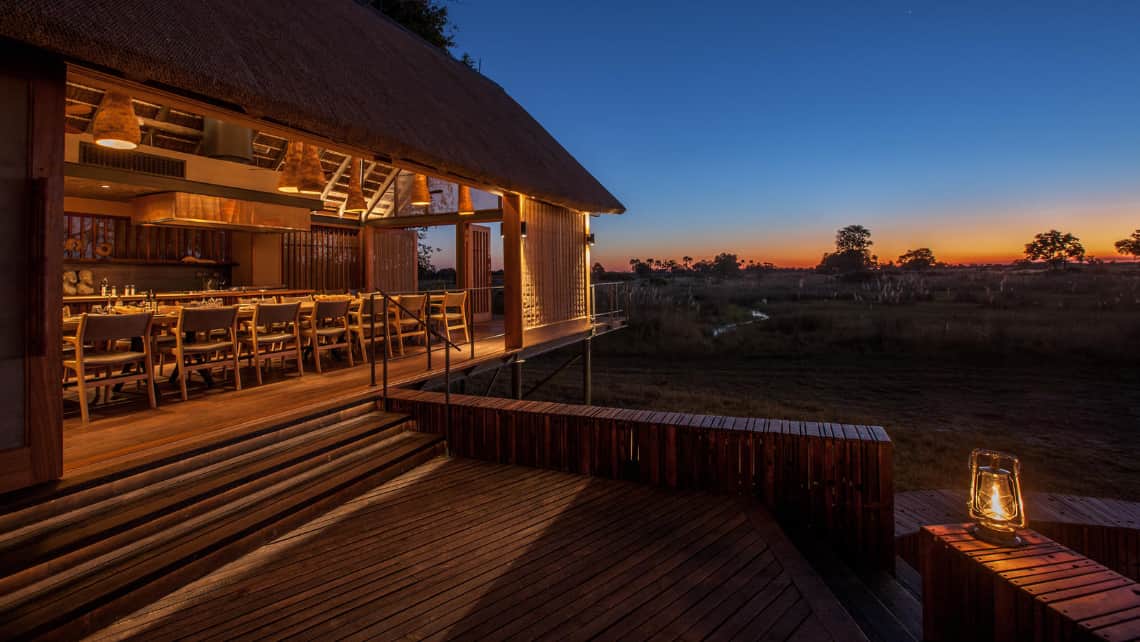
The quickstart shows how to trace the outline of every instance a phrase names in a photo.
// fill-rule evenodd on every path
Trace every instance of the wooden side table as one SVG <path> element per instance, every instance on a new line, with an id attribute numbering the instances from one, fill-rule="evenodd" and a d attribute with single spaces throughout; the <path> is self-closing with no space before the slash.
<path id="1" fill-rule="evenodd" d="M 972 640 L 1109 640 L 1118 641 L 1140 639 L 1140 584 L 1030 530 L 1019 532 L 1027 545 L 1019 547 L 1003 547 L 979 540 L 967 531 L 969 524 L 923 526 L 918 546 L 924 567 L 923 584 L 924 639 L 929 641 Z"/>

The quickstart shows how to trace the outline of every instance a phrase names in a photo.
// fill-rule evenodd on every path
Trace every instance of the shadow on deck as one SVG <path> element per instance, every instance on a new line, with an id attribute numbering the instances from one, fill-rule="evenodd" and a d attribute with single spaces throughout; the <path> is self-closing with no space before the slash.
<path id="1" fill-rule="evenodd" d="M 466 460 L 436 460 L 381 486 L 121 620 L 96 635 L 100 639 L 234 636 L 385 639 L 675 639 L 865 639 L 853 621 L 804 561 L 766 511 L 745 500 L 696 492 L 672 492 L 625 482 Z"/>

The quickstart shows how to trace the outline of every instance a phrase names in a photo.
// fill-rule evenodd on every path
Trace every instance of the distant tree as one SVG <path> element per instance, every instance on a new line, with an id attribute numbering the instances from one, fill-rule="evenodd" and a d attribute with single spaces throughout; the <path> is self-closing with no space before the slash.
<path id="1" fill-rule="evenodd" d="M 741 267 L 741 262 L 736 254 L 723 252 L 714 257 L 712 261 L 712 270 L 719 278 L 730 278 L 738 275 Z"/>
<path id="2" fill-rule="evenodd" d="M 1123 255 L 1130 255 L 1136 258 L 1140 258 L 1140 229 L 1136 229 L 1132 234 L 1130 238 L 1120 240 L 1115 243 L 1115 247 L 1118 252 Z"/>
<path id="3" fill-rule="evenodd" d="M 1083 261 L 1085 256 L 1085 250 L 1077 237 L 1070 233 L 1063 233 L 1054 229 L 1047 232 L 1035 235 L 1034 241 L 1025 245 L 1024 253 L 1029 261 L 1043 261 L 1054 269 L 1062 269 L 1070 260 Z"/>
<path id="4" fill-rule="evenodd" d="M 825 253 L 816 269 L 821 272 L 836 274 L 853 274 L 866 273 L 876 267 L 877 257 L 870 253 L 870 248 L 873 244 L 870 238 L 871 234 L 869 229 L 861 225 L 849 225 L 837 231 L 835 243 L 837 250 L 833 253 Z"/>
<path id="5" fill-rule="evenodd" d="M 604 266 L 599 262 L 595 262 L 591 270 L 593 278 L 598 279 L 605 276 L 606 270 Z"/>
<path id="6" fill-rule="evenodd" d="M 902 269 L 913 270 L 924 270 L 936 266 L 936 259 L 931 249 L 923 247 L 918 249 L 910 250 L 898 257 L 898 264 Z"/>
<path id="7" fill-rule="evenodd" d="M 650 259 L 643 261 L 635 257 L 630 259 L 631 270 L 639 277 L 646 277 L 651 276 L 653 272 L 652 265 L 652 259 Z"/>
<path id="8" fill-rule="evenodd" d="M 435 253 L 440 251 L 440 248 L 433 247 L 426 242 L 426 236 L 429 228 L 417 228 L 418 250 L 417 258 L 418 270 L 421 278 L 430 278 L 436 271 L 432 258 Z"/>
<path id="9" fill-rule="evenodd" d="M 432 45 L 450 53 L 450 48 L 455 45 L 455 34 L 457 27 L 451 22 L 447 5 L 436 0 L 368 0 L 368 4 L 412 32 L 418 35 Z M 458 59 L 464 64 L 473 69 L 477 68 L 476 62 L 467 52 Z"/>
<path id="10" fill-rule="evenodd" d="M 682 256 L 682 264 L 686 272 L 687 271 L 691 271 L 693 262 L 693 257 L 689 256 Z"/>
<path id="11" fill-rule="evenodd" d="M 849 252 L 868 252 L 873 243 L 870 239 L 871 231 L 867 228 L 861 225 L 849 225 L 837 231 L 836 238 L 836 250 L 838 253 Z"/>

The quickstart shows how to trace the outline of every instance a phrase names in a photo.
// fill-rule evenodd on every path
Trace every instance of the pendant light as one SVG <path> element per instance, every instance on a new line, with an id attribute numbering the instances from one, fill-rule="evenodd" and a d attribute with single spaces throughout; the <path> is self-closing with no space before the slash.
<path id="1" fill-rule="evenodd" d="M 360 160 L 353 158 L 349 164 L 349 178 L 347 192 L 347 196 L 344 207 L 344 212 L 358 214 L 363 213 L 367 208 L 367 204 L 362 190 L 360 174 Z"/>
<path id="2" fill-rule="evenodd" d="M 431 202 L 431 197 L 427 180 L 427 176 L 422 174 L 414 174 L 411 196 L 411 205 L 416 206 L 430 206 Z"/>
<path id="3" fill-rule="evenodd" d="M 470 189 L 467 185 L 459 184 L 458 187 L 458 214 L 461 216 L 467 216 L 474 215 L 475 211 L 473 207 Z"/>
<path id="4" fill-rule="evenodd" d="M 281 192 L 290 193 L 298 193 L 299 189 L 299 169 L 303 144 L 299 142 L 288 142 L 285 153 L 282 167 L 278 177 L 277 190 Z"/>
<path id="5" fill-rule="evenodd" d="M 310 143 L 303 146 L 300 165 L 298 190 L 301 194 L 312 195 L 319 195 L 323 193 L 326 185 L 326 180 L 321 163 L 319 150 L 317 146 Z"/>
<path id="6" fill-rule="evenodd" d="M 128 95 L 120 91 L 108 90 L 104 94 L 99 108 L 94 117 L 92 124 L 92 131 L 96 143 L 101 146 L 116 149 L 135 149 L 141 141 L 141 132 L 131 99 Z"/>

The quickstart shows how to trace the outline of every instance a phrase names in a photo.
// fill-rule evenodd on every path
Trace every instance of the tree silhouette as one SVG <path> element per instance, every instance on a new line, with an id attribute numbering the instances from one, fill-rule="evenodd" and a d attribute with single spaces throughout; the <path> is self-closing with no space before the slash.
<path id="1" fill-rule="evenodd" d="M 1123 255 L 1130 255 L 1136 258 L 1140 258 L 1140 229 L 1136 229 L 1132 234 L 1130 238 L 1120 240 L 1115 243 L 1115 247 L 1118 252 Z"/>
<path id="2" fill-rule="evenodd" d="M 1054 229 L 1047 232 L 1037 234 L 1031 243 L 1026 244 L 1024 252 L 1027 258 L 1031 261 L 1041 260 L 1047 263 L 1052 269 L 1062 269 L 1070 259 L 1083 262 L 1085 255 L 1085 250 L 1077 237 L 1070 233 L 1063 233 Z"/>
<path id="3" fill-rule="evenodd" d="M 848 275 L 866 273 L 876 266 L 877 257 L 870 254 L 870 248 L 873 244 L 870 238 L 872 231 L 861 225 L 849 225 L 837 231 L 835 242 L 837 250 L 833 253 L 825 253 L 817 269 L 822 272 Z"/>
<path id="4" fill-rule="evenodd" d="M 935 257 L 931 249 L 923 247 L 918 249 L 910 250 L 898 257 L 899 266 L 904 269 L 913 270 L 924 270 L 935 266 L 937 262 Z"/>

